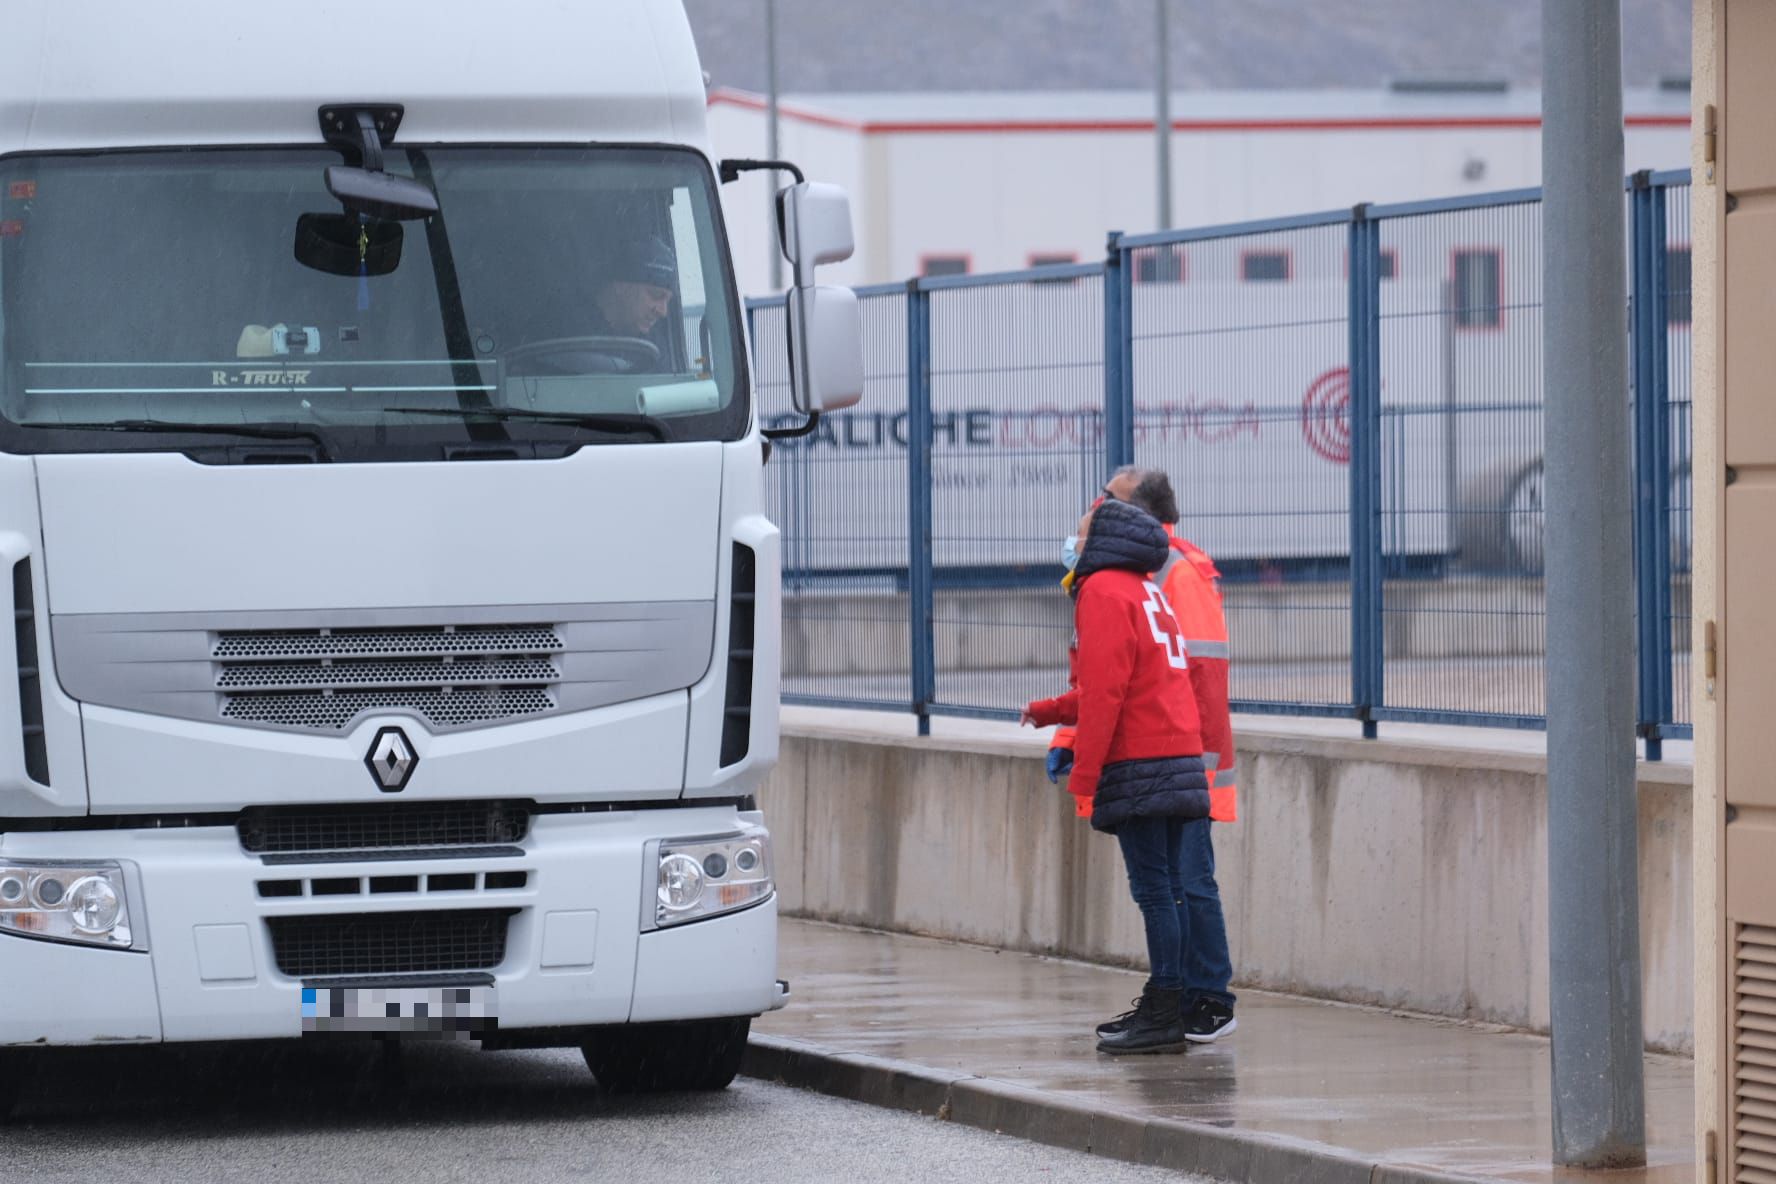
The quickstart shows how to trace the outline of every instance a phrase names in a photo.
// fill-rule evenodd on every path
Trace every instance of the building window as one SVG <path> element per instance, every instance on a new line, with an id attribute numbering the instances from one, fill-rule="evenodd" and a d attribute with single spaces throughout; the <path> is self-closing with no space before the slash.
<path id="1" fill-rule="evenodd" d="M 1077 262 L 1077 254 L 1073 252 L 1052 252 L 1031 252 L 1028 256 L 1028 266 L 1032 268 L 1061 265 L 1071 265 Z M 1051 277 L 1038 279 L 1031 282 L 1050 284 L 1070 284 L 1075 282 L 1073 277 Z"/>
<path id="2" fill-rule="evenodd" d="M 1691 321 L 1691 248 L 1687 245 L 1667 248 L 1665 263 L 1665 300 L 1667 321 L 1669 325 L 1689 325 Z"/>
<path id="3" fill-rule="evenodd" d="M 920 275 L 928 277 L 963 275 L 969 274 L 971 270 L 971 257 L 967 255 L 936 254 L 921 256 Z"/>
<path id="4" fill-rule="evenodd" d="M 1241 279 L 1248 282 L 1273 282 L 1286 281 L 1291 278 L 1291 260 L 1288 250 L 1265 249 L 1261 250 L 1243 251 L 1240 258 L 1240 271 Z"/>
<path id="5" fill-rule="evenodd" d="M 1389 281 L 1396 279 L 1398 275 L 1398 253 L 1397 248 L 1389 247 L 1382 247 L 1380 251 L 1379 259 L 1380 263 L 1380 280 Z M 1344 256 L 1344 278 L 1348 280 L 1350 273 L 1350 255 L 1347 249 Z"/>
<path id="6" fill-rule="evenodd" d="M 1175 244 L 1168 244 L 1155 247 L 1138 248 L 1131 253 L 1135 283 L 1183 283 L 1186 275 L 1185 254 L 1182 246 Z"/>
<path id="7" fill-rule="evenodd" d="M 1455 327 L 1462 329 L 1496 329 L 1502 325 L 1502 267 L 1501 252 L 1495 248 L 1459 249 L 1454 252 L 1452 273 Z"/>

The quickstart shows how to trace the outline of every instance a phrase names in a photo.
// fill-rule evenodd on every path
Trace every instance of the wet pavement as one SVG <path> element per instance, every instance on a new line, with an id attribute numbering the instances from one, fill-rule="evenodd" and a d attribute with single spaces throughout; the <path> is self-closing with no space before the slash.
<path id="1" fill-rule="evenodd" d="M 1131 972 L 905 936 L 870 933 L 793 920 L 782 925 L 781 972 L 793 982 L 794 1003 L 755 1025 L 755 1032 L 841 1053 L 887 1058 L 945 1075 L 966 1074 L 1033 1090 L 1068 1106 L 1142 1118 L 1175 1119 L 1236 1137 L 1323 1148 L 1326 1154 L 1519 1182 L 1598 1178 L 1625 1184 L 1676 1184 L 1693 1180 L 1692 1064 L 1683 1058 L 1650 1056 L 1645 1060 L 1649 1169 L 1598 1176 L 1554 1172 L 1550 1167 L 1549 1043 L 1543 1037 L 1256 992 L 1241 995 L 1236 1034 L 1184 1054 L 1116 1059 L 1095 1052 L 1092 1025 L 1127 1008 L 1143 977 Z"/>
<path id="2" fill-rule="evenodd" d="M 597 1089 L 577 1050 L 485 1053 L 467 1045 L 409 1044 L 392 1073 L 366 1041 L 272 1043 L 58 1050 L 45 1061 L 16 1120 L 0 1127 L 0 1182 L 20 1184 L 582 1184 L 597 1181 L 802 1184 L 979 1184 L 983 1181 L 1062 1181 L 1101 1184 L 1204 1184 L 1152 1167 L 1107 1163 L 1100 1157 L 745 1079 L 722 1093 L 622 1097 Z"/>

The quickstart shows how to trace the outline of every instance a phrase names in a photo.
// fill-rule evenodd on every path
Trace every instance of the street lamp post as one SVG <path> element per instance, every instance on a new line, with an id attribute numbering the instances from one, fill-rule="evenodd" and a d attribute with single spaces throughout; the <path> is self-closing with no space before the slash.
<path id="1" fill-rule="evenodd" d="M 1169 102 L 1170 96 L 1168 14 L 1169 0 L 1155 0 L 1157 27 L 1156 47 L 1158 56 L 1155 85 L 1157 173 L 1157 230 L 1171 229 L 1172 202 L 1171 197 L 1171 146 Z"/>
<path id="2" fill-rule="evenodd" d="M 1627 357 L 1624 318 L 1623 114 L 1620 49 L 1620 0 L 1543 0 L 1544 330 L 1547 650 L 1546 667 L 1553 1151 L 1558 1166 L 1603 1169 L 1645 1165 L 1642 1002 L 1638 915 L 1633 568 L 1629 506 L 1633 504 Z"/>
<path id="3" fill-rule="evenodd" d="M 764 0 L 765 10 L 766 60 L 767 72 L 767 138 L 766 159 L 779 160 L 779 120 L 776 23 L 776 0 Z M 768 235 L 769 282 L 772 291 L 782 290 L 782 258 L 777 246 L 776 213 L 774 188 L 767 185 Z"/>

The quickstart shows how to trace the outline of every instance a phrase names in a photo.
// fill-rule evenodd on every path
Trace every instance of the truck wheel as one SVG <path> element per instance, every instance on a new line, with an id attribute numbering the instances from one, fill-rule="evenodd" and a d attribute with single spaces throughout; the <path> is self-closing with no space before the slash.
<path id="1" fill-rule="evenodd" d="M 1537 575 L 1542 574 L 1545 554 L 1545 533 L 1543 489 L 1544 465 L 1539 459 L 1525 466 L 1513 482 L 1501 507 L 1504 523 L 1505 550 L 1510 567 L 1516 574 Z"/>
<path id="2" fill-rule="evenodd" d="M 637 1093 L 720 1090 L 727 1088 L 739 1071 L 750 1028 L 749 1017 L 675 1024 L 615 1028 L 602 1031 L 581 1047 L 586 1063 L 601 1086 L 614 1093 Z"/>

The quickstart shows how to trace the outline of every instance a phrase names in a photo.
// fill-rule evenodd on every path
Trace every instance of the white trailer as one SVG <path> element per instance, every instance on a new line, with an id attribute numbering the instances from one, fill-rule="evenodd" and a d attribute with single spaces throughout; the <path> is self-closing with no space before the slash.
<path id="1" fill-rule="evenodd" d="M 770 836 L 752 795 L 777 755 L 779 539 L 763 507 L 760 440 L 691 31 L 679 3 L 397 0 L 377 6 L 319 0 L 296 12 L 219 0 L 188 0 L 176 14 L 115 0 L 76 6 L 34 0 L 9 6 L 0 68 L 0 585 L 16 623 L 0 642 L 0 1116 L 48 1046 L 280 1038 L 343 1032 L 476 1038 L 491 1046 L 578 1045 L 607 1086 L 720 1088 L 734 1076 L 751 1017 L 781 1004 Z M 844 195 L 804 184 L 783 191 L 786 246 L 797 275 L 799 402 L 815 410 L 856 398 L 856 327 L 848 292 L 813 287 L 812 268 L 850 250 Z"/>
<path id="2" fill-rule="evenodd" d="M 1137 290 L 1134 319 L 1135 457 L 1170 472 L 1191 537 L 1221 561 L 1335 561 L 1349 554 L 1350 445 L 1347 289 L 1342 282 L 1297 282 L 1290 292 L 1291 307 L 1311 310 L 1283 316 L 1270 289 L 1209 279 L 1172 291 Z M 939 569 L 1059 569 L 1061 541 L 1106 477 L 1102 313 L 1097 280 L 1081 278 L 934 290 L 931 374 L 933 563 Z M 906 411 L 888 400 L 898 378 L 879 389 L 869 408 L 829 417 L 807 438 L 786 443 L 785 464 L 772 472 L 775 512 L 789 533 L 791 569 L 824 574 L 885 572 L 906 563 Z M 1438 319 L 1413 319 L 1383 337 L 1383 368 L 1390 373 L 1383 447 L 1397 467 L 1385 504 L 1444 511 L 1450 488 L 1449 417 L 1439 414 L 1449 396 L 1442 364 L 1420 368 L 1417 358 L 1438 360 L 1445 345 Z M 1411 558 L 1447 556 L 1453 521 L 1446 512 L 1395 515 L 1385 541 L 1390 554 Z M 876 296 L 865 302 L 878 325 L 906 315 L 897 298 Z M 774 311 L 759 322 L 761 359 L 783 348 Z M 1417 284 L 1416 296 L 1435 302 L 1438 287 Z"/>

